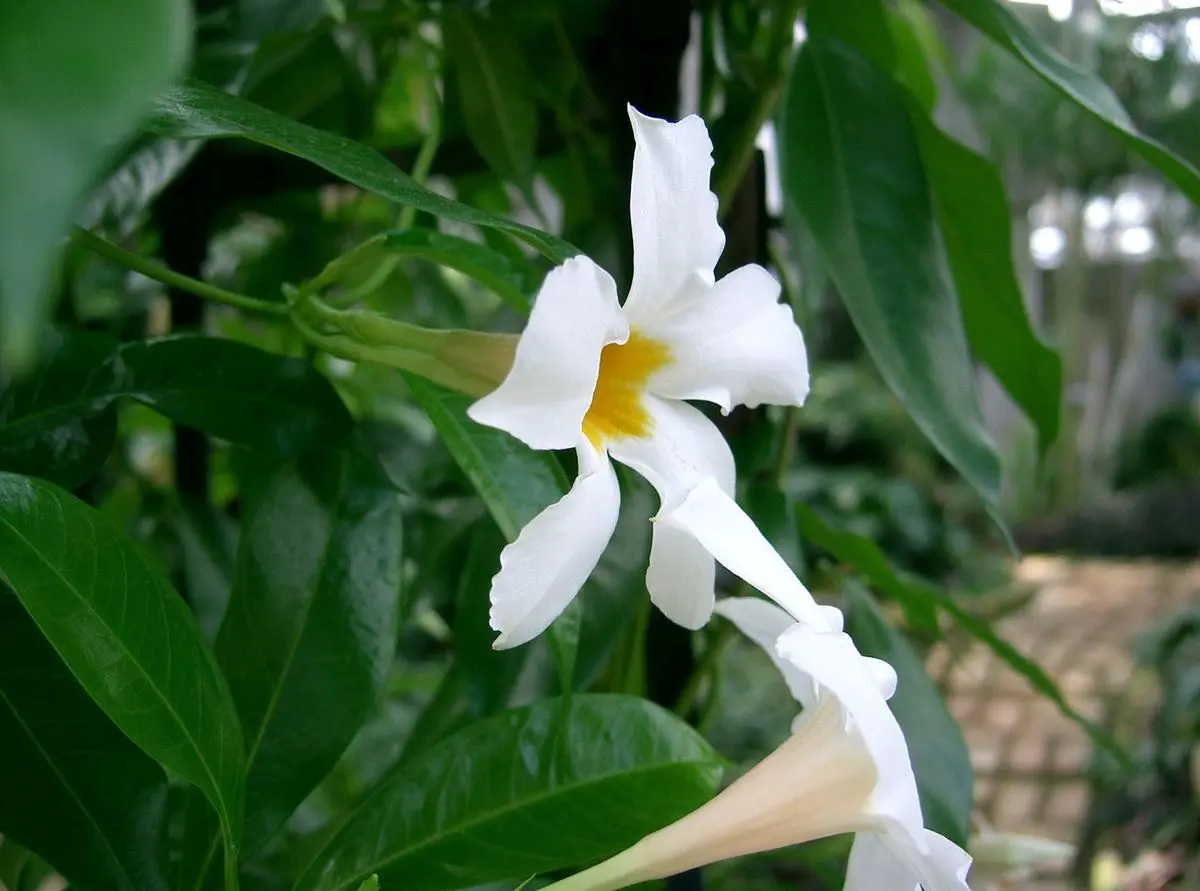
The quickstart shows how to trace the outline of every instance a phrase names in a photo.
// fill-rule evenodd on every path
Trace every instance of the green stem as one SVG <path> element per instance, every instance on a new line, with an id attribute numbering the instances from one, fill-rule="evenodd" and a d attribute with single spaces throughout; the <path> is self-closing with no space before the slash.
<path id="1" fill-rule="evenodd" d="M 288 316 L 289 310 L 286 304 L 266 301 L 228 291 L 176 272 L 161 264 L 126 250 L 77 225 L 72 232 L 73 239 L 98 255 L 170 287 L 181 289 L 202 298 L 248 311 L 280 316 Z"/>
<path id="2" fill-rule="evenodd" d="M 431 80 L 428 95 L 430 121 L 429 130 L 422 144 L 410 175 L 417 184 L 424 185 L 440 144 L 442 125 L 440 105 L 436 87 Z M 417 209 L 411 205 L 405 205 L 397 218 L 397 227 L 403 230 L 411 228 L 415 220 Z"/>
<path id="3" fill-rule="evenodd" d="M 239 885 L 237 850 L 231 841 L 228 831 L 222 832 L 225 838 L 224 851 L 224 891 L 238 891 Z"/>
<path id="4" fill-rule="evenodd" d="M 734 626 L 728 622 L 723 622 L 712 636 L 710 643 L 701 660 L 689 678 L 673 709 L 676 714 L 685 719 L 692 711 L 704 680 L 716 670 L 721 655 L 733 636 Z"/>
<path id="5" fill-rule="evenodd" d="M 713 175 L 712 190 L 717 196 L 722 215 L 732 206 L 732 198 L 753 156 L 756 140 L 759 132 L 775 108 L 791 68 L 793 27 L 805 4 L 805 0 L 786 0 L 769 54 L 772 71 L 768 81 L 757 90 L 757 99 L 738 132 L 731 151 L 723 157 Z"/>

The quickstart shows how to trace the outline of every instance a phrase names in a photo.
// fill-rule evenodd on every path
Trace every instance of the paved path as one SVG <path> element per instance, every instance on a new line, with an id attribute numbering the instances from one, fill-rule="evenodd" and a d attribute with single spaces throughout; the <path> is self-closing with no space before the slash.
<path id="1" fill-rule="evenodd" d="M 953 640 L 930 653 L 930 668 L 946 691 L 950 708 L 962 726 L 977 775 L 977 814 L 999 831 L 1029 833 L 1074 843 L 1088 801 L 1084 776 L 1091 750 L 1086 734 L 1028 686 L 1024 679 L 986 649 L 974 643 L 955 656 Z M 1018 567 L 1018 583 L 1034 591 L 1031 603 L 997 624 L 997 630 L 1054 676 L 1069 701 L 1087 717 L 1100 718 L 1107 699 L 1121 693 L 1132 675 L 1129 642 L 1189 605 L 1200 603 L 1200 564 L 1192 565 L 1028 557 Z"/>

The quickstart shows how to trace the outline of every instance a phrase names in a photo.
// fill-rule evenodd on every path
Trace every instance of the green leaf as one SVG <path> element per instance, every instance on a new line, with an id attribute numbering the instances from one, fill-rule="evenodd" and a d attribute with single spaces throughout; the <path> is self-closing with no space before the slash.
<path id="1" fill-rule="evenodd" d="M 405 380 L 415 400 L 427 414 L 449 452 L 481 497 L 502 533 L 510 541 L 515 539 L 523 526 L 544 509 L 561 498 L 567 489 L 566 479 L 557 461 L 551 453 L 533 451 L 504 432 L 477 424 L 467 416 L 466 412 L 473 399 L 447 390 L 413 375 L 405 375 Z"/>
<path id="2" fill-rule="evenodd" d="M 1040 341 L 1031 327 L 1012 262 L 1012 238 L 1008 202 L 1002 180 L 992 164 L 940 130 L 920 108 L 910 108 L 934 200 L 934 205 L 957 291 L 966 333 L 976 356 L 988 366 L 1016 403 L 1027 413 L 1037 429 L 1042 452 L 1058 437 L 1062 379 L 1061 359 L 1056 352 Z"/>
<path id="3" fill-rule="evenodd" d="M 523 526 L 544 509 L 561 498 L 568 489 L 560 464 L 551 453 L 531 450 L 504 432 L 477 424 L 465 414 L 473 399 L 447 390 L 414 375 L 406 374 L 405 379 L 417 403 L 425 410 L 454 459 L 483 500 L 507 541 L 515 540 Z M 548 629 L 552 648 L 561 671 L 573 673 L 580 632 L 578 614 L 567 610 Z M 563 676 L 564 686 L 571 686 L 571 677 Z"/>
<path id="4" fill-rule="evenodd" d="M 48 0 L 44 2 L 10 2 L 0 5 L 0 67 L 5 85 L 0 101 L 0 142 L 4 147 L 0 170 L 0 354 L 8 366 L 22 368 L 31 362 L 44 324 L 55 256 L 87 189 L 111 152 L 149 109 L 151 99 L 177 76 L 188 57 L 191 31 L 190 4 L 182 0 L 129 0 L 116 6 L 83 0 Z"/>
<path id="5" fill-rule="evenodd" d="M 85 330 L 52 333 L 42 351 L 39 367 L 9 383 L 0 393 L 0 469 L 46 478 L 71 489 L 91 478 L 109 455 L 116 437 L 116 412 L 112 405 L 113 394 L 123 389 L 124 369 L 116 359 L 116 341 Z"/>
<path id="6" fill-rule="evenodd" d="M 181 598 L 147 561 L 101 514 L 51 484 L 0 472 L 0 577 L 14 589 L 23 605 L 93 700 L 136 745 L 171 771 L 200 788 L 218 812 L 228 840 L 235 846 L 241 831 L 244 757 L 241 732 L 228 688 Z"/>
<path id="7" fill-rule="evenodd" d="M 972 770 L 968 752 L 959 728 L 949 713 L 933 681 L 927 673 L 921 660 L 901 634 L 889 624 L 872 596 L 859 586 L 852 583 L 846 586 L 847 598 L 846 629 L 864 655 L 873 656 L 889 662 L 897 672 L 900 683 L 889 704 L 904 732 L 917 782 L 926 826 L 965 847 L 969 833 L 972 803 Z"/>
<path id="8" fill-rule="evenodd" d="M 532 187 L 537 137 L 537 110 L 533 100 L 534 86 L 525 62 L 527 52 L 506 28 L 502 18 L 483 19 L 480 15 L 449 8 L 443 16 L 443 32 L 447 57 L 454 70 L 459 102 L 468 136 L 474 146 L 494 172 L 528 190 Z"/>
<path id="9" fill-rule="evenodd" d="M 316 454 L 276 472 L 243 529 L 232 596 L 214 648 L 228 681 L 247 741 L 247 766 L 244 853 L 250 856 L 271 838 L 300 802 L 326 775 L 377 706 L 394 653 L 401 596 L 401 515 L 398 495 L 375 464 L 355 452 Z"/>
<path id="10" fill-rule="evenodd" d="M 111 450 L 115 429 L 114 402 L 124 396 L 146 404 L 175 421 L 255 449 L 291 457 L 316 448 L 335 447 L 347 441 L 352 431 L 351 417 L 330 383 L 303 360 L 279 356 L 235 341 L 195 336 L 122 344 L 100 334 L 74 329 L 54 334 L 45 362 L 30 375 L 13 381 L 0 394 L 0 469 L 40 476 L 72 488 L 91 477 Z"/>
<path id="11" fill-rule="evenodd" d="M 993 506 L 999 495 L 1000 465 L 982 421 L 975 394 L 973 366 L 967 348 L 957 299 L 949 283 L 917 140 L 905 106 L 904 92 L 885 74 L 845 45 L 814 37 L 804 44 L 793 67 L 784 107 L 781 154 L 787 203 L 809 230 L 859 332 L 885 380 L 937 448 Z"/>
<path id="12" fill-rule="evenodd" d="M 521 269 L 507 256 L 485 245 L 429 229 L 412 229 L 388 233 L 384 246 L 458 271 L 470 277 L 494 292 L 517 310 L 528 314 L 531 304 L 531 295 L 537 290 L 538 282 L 533 269 L 527 265 Z"/>
<path id="13" fill-rule="evenodd" d="M 307 126 L 200 83 L 194 82 L 172 88 L 158 98 L 155 117 L 147 127 L 159 135 L 177 138 L 245 138 L 306 159 L 350 183 L 389 200 L 439 216 L 471 224 L 494 228 L 515 235 L 558 264 L 579 252 L 573 246 L 556 237 L 444 197 L 416 183 L 377 152 L 355 141 Z"/>
<path id="14" fill-rule="evenodd" d="M 174 421 L 250 448 L 291 457 L 319 448 L 335 448 L 348 443 L 353 424 L 345 405 L 327 380 L 309 364 L 300 359 L 280 356 L 231 340 L 198 336 L 184 336 L 159 340 L 130 343 L 121 347 L 119 355 L 127 373 L 125 395 L 158 411 Z"/>
<path id="15" fill-rule="evenodd" d="M 974 26 L 1068 98 L 1091 113 L 1123 142 L 1155 167 L 1196 204 L 1200 204 L 1200 172 L 1163 146 L 1140 133 L 1114 93 L 1094 75 L 1076 66 L 1040 40 L 1024 22 L 1000 0 L 939 0 L 943 5 Z"/>
<path id="16" fill-rule="evenodd" d="M 456 597 L 454 615 L 455 666 L 460 675 L 461 689 L 471 715 L 477 718 L 492 714 L 507 707 L 514 688 L 531 652 L 528 646 L 502 650 L 492 649 L 495 633 L 489 626 L 489 593 L 491 579 L 499 569 L 499 554 L 506 541 L 494 524 L 484 518 L 467 529 L 466 552 Z"/>
<path id="17" fill-rule="evenodd" d="M 295 891 L 346 891 L 374 872 L 384 886 L 416 891 L 447 891 L 566 867 L 610 855 L 697 807 L 713 795 L 722 772 L 719 758 L 694 730 L 660 707 L 634 697 L 583 694 L 564 699 L 546 700 L 472 724 L 390 772 L 297 881 Z"/>
<path id="18" fill-rule="evenodd" d="M 6 853 L 13 838 L 42 856 L 76 887 L 128 891 L 151 891 L 165 887 L 156 860 L 158 830 L 167 791 L 167 778 L 162 769 L 127 738 L 93 702 L 39 630 L 10 589 L 0 583 L 0 788 L 0 826 Z M 14 876 L 0 876 L 0 881 L 15 890 Z"/>

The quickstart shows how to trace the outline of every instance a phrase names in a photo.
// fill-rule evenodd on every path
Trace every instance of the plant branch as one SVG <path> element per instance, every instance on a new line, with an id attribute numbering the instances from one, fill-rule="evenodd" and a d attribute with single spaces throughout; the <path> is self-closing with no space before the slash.
<path id="1" fill-rule="evenodd" d="M 257 299 L 226 290 L 176 272 L 161 264 L 126 250 L 77 225 L 71 234 L 74 240 L 98 255 L 170 287 L 186 291 L 204 299 L 235 307 L 247 311 L 279 316 L 288 316 L 290 310 L 286 304 Z"/>

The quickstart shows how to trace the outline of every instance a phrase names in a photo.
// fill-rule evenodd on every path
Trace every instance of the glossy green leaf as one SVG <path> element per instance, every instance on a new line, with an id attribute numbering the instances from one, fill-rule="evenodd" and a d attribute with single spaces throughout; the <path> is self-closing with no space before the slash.
<path id="1" fill-rule="evenodd" d="M 889 662 L 897 672 L 900 683 L 889 704 L 904 732 L 917 782 L 926 826 L 961 845 L 966 845 L 970 827 L 972 803 L 972 767 L 962 735 L 919 657 L 900 633 L 890 625 L 870 593 L 852 583 L 847 585 L 846 629 L 864 655 L 873 656 Z"/>
<path id="2" fill-rule="evenodd" d="M 913 107 L 911 116 L 915 126 L 961 308 L 963 323 L 974 354 L 991 369 L 999 382 L 1035 424 L 1043 452 L 1058 438 L 1063 371 L 1058 353 L 1041 342 L 1031 327 L 1012 262 L 1013 250 L 1009 206 L 1003 182 L 992 164 L 940 130 L 921 109 Z"/>
<path id="3" fill-rule="evenodd" d="M 567 490 L 566 479 L 553 455 L 546 452 L 535 452 L 504 432 L 477 424 L 465 413 L 473 400 L 469 397 L 449 391 L 414 375 L 405 375 L 405 380 L 415 400 L 427 414 L 451 455 L 481 497 L 502 533 L 510 541 L 515 539 L 524 525 L 548 506 L 560 499 Z"/>
<path id="4" fill-rule="evenodd" d="M 49 483 L 0 472 L 0 576 L 14 589 L 26 609 L 93 700 L 132 741 L 166 768 L 200 788 L 218 812 L 227 835 L 235 843 L 241 832 L 244 758 L 241 733 L 230 692 L 182 599 L 126 538 L 98 512 Z"/>
<path id="5" fill-rule="evenodd" d="M 513 259 L 485 245 L 429 229 L 413 229 L 389 233 L 384 243 L 385 247 L 410 255 L 429 260 L 467 275 L 494 292 L 517 310 L 527 313 L 531 305 L 531 296 L 538 288 L 538 277 L 529 265 L 520 268 Z"/>
<path id="6" fill-rule="evenodd" d="M 658 706 L 633 697 L 584 694 L 505 712 L 465 728 L 390 772 L 297 881 L 295 891 L 348 891 L 375 872 L 384 886 L 416 891 L 447 891 L 562 868 L 610 855 L 697 807 L 713 795 L 721 775 L 720 759 L 694 730 Z"/>
<path id="7" fill-rule="evenodd" d="M 114 6 L 83 0 L 47 0 L 43 2 L 6 2 L 0 6 L 0 67 L 5 85 L 0 100 L 0 143 L 5 147 L 0 162 L 0 355 L 8 367 L 24 367 L 31 362 L 44 324 L 55 256 L 88 187 L 111 152 L 148 111 L 152 98 L 175 78 L 187 60 L 191 33 L 190 4 L 182 0 L 130 0 Z"/>
<path id="8" fill-rule="evenodd" d="M 392 201 L 448 219 L 498 229 L 519 237 L 558 264 L 579 251 L 556 237 L 444 197 L 421 186 L 377 152 L 357 142 L 307 126 L 200 83 L 192 82 L 166 91 L 157 101 L 156 113 L 148 128 L 159 135 L 180 138 L 245 138 L 306 159 L 354 185 Z"/>
<path id="9" fill-rule="evenodd" d="M 276 355 L 235 341 L 195 335 L 126 344 L 119 352 L 127 373 L 125 395 L 154 409 L 174 421 L 251 448 L 292 457 L 317 448 L 335 448 L 348 442 L 352 427 L 350 415 L 334 389 L 323 376 L 304 360 Z"/>
<path id="10" fill-rule="evenodd" d="M 248 744 L 244 850 L 249 855 L 270 839 L 303 798 L 324 777 L 377 706 L 394 652 L 401 597 L 401 516 L 398 496 L 377 465 L 355 452 L 314 454 L 297 465 L 287 465 L 274 476 L 242 532 L 233 592 L 215 647 L 218 660 L 228 680 Z"/>
<path id="11" fill-rule="evenodd" d="M 0 469 L 40 476 L 72 488 L 92 476 L 110 451 L 115 433 L 114 401 L 128 397 L 151 407 L 175 421 L 252 448 L 288 456 L 347 442 L 352 430 L 351 417 L 330 383 L 307 363 L 230 340 L 193 336 L 120 344 L 110 338 L 87 331 L 73 330 L 55 334 L 42 364 L 29 375 L 11 382 L 0 394 Z"/>
<path id="12" fill-rule="evenodd" d="M 1098 78 L 1069 61 L 1039 39 L 1029 27 L 1001 0 L 938 0 L 945 6 L 986 35 L 1071 100 L 1094 115 L 1122 141 L 1155 167 L 1196 204 L 1200 204 L 1200 171 L 1158 143 L 1140 133 L 1114 93 Z"/>
<path id="13" fill-rule="evenodd" d="M 528 190 L 532 185 L 537 137 L 537 111 L 533 97 L 533 83 L 526 65 L 527 52 L 507 29 L 503 19 L 488 18 L 460 9 L 447 9 L 443 18 L 443 32 L 448 60 L 454 69 L 459 102 L 468 136 L 476 149 L 496 173 Z"/>
<path id="14" fill-rule="evenodd" d="M 464 560 L 455 601 L 454 618 L 454 648 L 456 669 L 461 673 L 462 690 L 468 704 L 469 713 L 475 717 L 484 717 L 507 707 L 514 688 L 532 649 L 526 646 L 497 651 L 491 647 L 496 633 L 488 626 L 490 581 L 499 569 L 499 553 L 507 541 L 494 525 L 485 518 L 468 529 Z"/>
<path id="15" fill-rule="evenodd" d="M 233 590 L 215 646 L 218 662 L 227 677 L 246 740 L 247 768 L 243 856 L 251 856 L 270 840 L 300 803 L 330 771 L 359 730 L 376 711 L 393 658 L 401 600 L 401 517 L 398 496 L 380 468 L 358 452 L 318 453 L 279 468 L 270 476 L 247 518 L 240 541 Z M 190 833 L 184 856 L 193 880 L 187 887 L 200 887 L 218 852 L 218 838 L 204 835 L 202 824 Z M 188 811 L 193 827 L 200 816 L 192 803 Z"/>
<path id="16" fill-rule="evenodd" d="M 116 356 L 117 343 L 104 335 L 80 330 L 52 334 L 41 350 L 40 364 L 30 372 L 8 383 L 0 392 L 0 469 L 46 478 L 71 489 L 93 476 L 111 451 L 116 435 L 116 416 L 112 395 L 123 390 L 124 370 Z"/>
<path id="17" fill-rule="evenodd" d="M 523 526 L 544 509 L 561 498 L 568 489 L 561 467 L 551 453 L 531 450 L 504 432 L 477 424 L 466 415 L 471 398 L 447 390 L 414 375 L 406 374 L 405 379 L 416 401 L 427 413 L 444 444 L 485 503 L 507 541 L 515 540 Z M 579 639 L 578 615 L 563 614 L 547 629 L 560 669 L 573 671 Z"/>
<path id="18" fill-rule="evenodd" d="M 156 859 L 157 836 L 168 786 L 164 771 L 125 736 L 94 703 L 39 630 L 10 589 L 0 583 L 0 789 L 0 829 L 6 849 L 13 838 L 47 860 L 77 888 L 125 891 L 155 891 L 164 887 Z M 13 889 L 15 875 L 0 880 Z"/>
<path id="19" fill-rule="evenodd" d="M 905 105 L 903 90 L 879 69 L 844 44 L 812 38 L 801 48 L 791 75 L 782 118 L 781 155 L 787 203 L 808 228 L 860 334 L 882 374 L 924 433 L 991 505 L 999 498 L 1000 464 L 982 421 L 975 394 L 973 366 L 968 352 L 958 302 L 949 281 L 919 148 Z"/>

